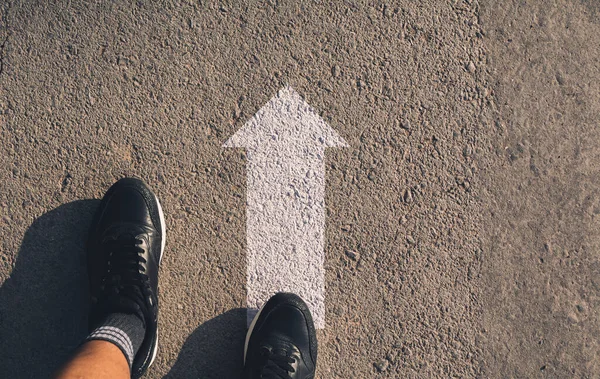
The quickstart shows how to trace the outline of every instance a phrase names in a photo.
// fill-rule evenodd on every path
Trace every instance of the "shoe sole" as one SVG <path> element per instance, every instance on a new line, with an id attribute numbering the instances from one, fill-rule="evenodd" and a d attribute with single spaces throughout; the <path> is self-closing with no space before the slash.
<path id="1" fill-rule="evenodd" d="M 266 304 L 266 302 L 260 309 L 253 319 L 250 325 L 246 336 L 244 350 L 244 365 L 245 367 L 248 346 L 250 338 L 258 320 Z"/>
<path id="2" fill-rule="evenodd" d="M 158 210 L 161 227 L 161 249 L 158 261 L 159 266 L 162 259 L 166 242 L 166 225 L 163 211 L 159 199 L 155 194 L 155 198 L 158 208 Z M 157 355 L 158 349 L 158 335 L 159 337 L 158 328 L 157 324 L 156 335 L 154 345 L 152 349 L 152 356 L 149 364 L 148 365 L 148 369 L 153 363 Z"/>
<path id="3" fill-rule="evenodd" d="M 260 315 L 267 304 L 266 302 L 259 310 L 252 320 L 248 329 L 248 333 L 246 333 L 246 341 L 244 344 L 244 367 L 246 364 L 246 356 L 248 352 L 248 344 L 250 341 L 250 336 L 251 336 L 255 326 L 256 326 L 256 322 L 260 316 Z"/>

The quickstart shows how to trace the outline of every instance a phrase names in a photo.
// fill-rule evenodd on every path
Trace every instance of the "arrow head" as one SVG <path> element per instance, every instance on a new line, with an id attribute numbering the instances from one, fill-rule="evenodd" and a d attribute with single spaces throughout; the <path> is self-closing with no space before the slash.
<path id="1" fill-rule="evenodd" d="M 271 144 L 294 145 L 303 145 L 310 144 L 322 147 L 347 147 L 348 145 L 342 137 L 324 121 L 312 107 L 302 99 L 300 95 L 290 87 L 286 86 L 279 91 L 277 95 L 270 100 L 225 143 L 222 147 L 244 147 L 250 149 L 257 149 L 261 146 Z"/>

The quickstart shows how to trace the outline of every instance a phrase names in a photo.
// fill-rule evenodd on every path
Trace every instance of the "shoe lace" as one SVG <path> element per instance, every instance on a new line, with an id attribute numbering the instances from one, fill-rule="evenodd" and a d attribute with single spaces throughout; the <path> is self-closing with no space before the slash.
<path id="1" fill-rule="evenodd" d="M 259 378 L 268 379 L 291 379 L 291 374 L 295 372 L 295 371 L 292 365 L 298 359 L 293 355 L 289 355 L 283 350 L 278 349 L 276 350 L 266 347 L 261 347 L 261 355 L 264 359 L 263 364 L 259 370 Z"/>
<path id="2" fill-rule="evenodd" d="M 146 261 L 140 254 L 146 251 L 141 247 L 142 241 L 134 237 L 119 237 L 119 238 L 105 242 L 105 247 L 108 254 L 108 267 L 107 272 L 103 280 L 103 287 L 106 294 L 123 296 L 130 299 L 140 306 L 144 306 L 143 295 L 144 289 L 149 288 L 149 277 L 144 273 L 145 269 L 143 265 Z"/>

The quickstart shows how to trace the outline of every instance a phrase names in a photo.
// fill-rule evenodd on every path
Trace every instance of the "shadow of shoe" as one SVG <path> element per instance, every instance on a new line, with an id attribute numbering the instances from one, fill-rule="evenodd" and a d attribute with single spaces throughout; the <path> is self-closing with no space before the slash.
<path id="1" fill-rule="evenodd" d="M 243 354 L 246 330 L 246 308 L 236 308 L 212 319 L 199 326 L 188 338 L 184 344 L 174 365 L 167 375 L 162 379 L 195 378 L 215 378 L 222 379 L 233 378 L 237 379 L 241 376 L 243 365 Z"/>
<path id="2" fill-rule="evenodd" d="M 26 232 L 17 257 L 15 266 L 10 276 L 0 287 L 0 342 L 2 349 L 0 356 L 0 368 L 12 378 L 46 377 L 60 366 L 87 335 L 87 319 L 89 300 L 86 265 L 85 242 L 93 215 L 99 204 L 99 200 L 80 200 L 63 205 L 43 215 L 34 221 Z"/>

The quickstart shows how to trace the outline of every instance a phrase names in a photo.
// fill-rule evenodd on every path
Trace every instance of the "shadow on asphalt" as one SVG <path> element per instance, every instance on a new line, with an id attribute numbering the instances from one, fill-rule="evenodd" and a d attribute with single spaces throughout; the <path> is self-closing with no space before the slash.
<path id="1" fill-rule="evenodd" d="M 86 267 L 85 242 L 93 214 L 99 204 L 99 200 L 81 200 L 62 205 L 36 219 L 25 233 L 11 276 L 0 286 L 0 368 L 12 378 L 48 377 L 49 373 L 55 371 L 80 343 L 87 333 L 87 317 L 89 301 Z"/>
<path id="2" fill-rule="evenodd" d="M 243 362 L 243 354 L 246 330 L 246 308 L 236 308 L 214 318 L 201 325 L 189 336 L 184 344 L 174 365 L 170 371 L 163 379 L 194 378 L 215 378 L 224 379 L 241 377 Z"/>
<path id="3" fill-rule="evenodd" d="M 99 204 L 100 200 L 81 200 L 62 205 L 36 219 L 26 231 L 11 276 L 0 286 L 0 369 L 12 378 L 43 378 L 58 369 L 87 335 L 88 331 L 87 320 L 89 305 L 85 244 L 93 215 Z M 186 378 L 191 377 L 214 378 L 240 378 L 243 362 L 243 347 L 246 330 L 246 308 L 233 309 L 202 324 L 187 339 L 174 366 L 164 378 Z"/>

